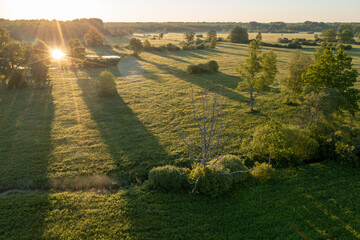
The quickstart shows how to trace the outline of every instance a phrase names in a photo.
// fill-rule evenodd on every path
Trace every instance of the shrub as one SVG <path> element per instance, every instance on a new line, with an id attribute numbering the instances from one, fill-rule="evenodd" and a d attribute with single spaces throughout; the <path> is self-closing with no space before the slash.
<path id="1" fill-rule="evenodd" d="M 246 181 L 249 176 L 249 173 L 236 173 L 234 172 L 241 171 L 246 171 L 247 169 L 244 164 L 244 163 L 239 157 L 232 155 L 225 155 L 219 162 L 219 164 L 229 169 L 229 173 L 235 173 L 231 175 L 232 177 L 233 185 L 235 186 Z"/>
<path id="2" fill-rule="evenodd" d="M 98 78 L 99 95 L 100 94 L 102 96 L 112 96 L 116 94 L 117 93 L 115 79 L 114 75 L 110 72 L 108 71 L 104 71 L 102 72 L 101 72 Z"/>
<path id="3" fill-rule="evenodd" d="M 83 67 L 87 68 L 94 67 L 108 67 L 117 65 L 120 60 L 120 58 L 105 58 L 98 57 L 94 58 L 85 58 L 85 60 L 83 63 Z"/>
<path id="4" fill-rule="evenodd" d="M 186 189 L 189 187 L 188 175 L 188 171 L 186 169 L 174 166 L 168 165 L 167 166 L 157 167 L 150 170 L 148 183 L 152 188 L 169 192 L 174 191 L 178 191 Z"/>
<path id="5" fill-rule="evenodd" d="M 196 48 L 197 50 L 196 45 L 191 44 L 189 45 L 183 45 L 181 46 L 181 50 L 187 51 L 196 50 Z"/>
<path id="6" fill-rule="evenodd" d="M 212 72 L 217 72 L 219 68 L 219 66 L 217 62 L 213 60 L 212 60 L 207 63 L 209 67 L 209 70 Z"/>
<path id="7" fill-rule="evenodd" d="M 187 68 L 187 72 L 191 74 L 197 74 L 207 72 L 217 72 L 219 68 L 219 67 L 216 61 L 212 60 L 207 63 L 203 64 L 192 65 L 194 64 L 188 66 Z"/>
<path id="8" fill-rule="evenodd" d="M 7 87 L 9 88 L 7 89 L 18 89 L 23 88 L 27 86 L 27 84 L 24 77 L 23 71 L 19 70 L 14 70 L 10 75 Z"/>
<path id="9" fill-rule="evenodd" d="M 179 47 L 171 43 L 169 43 L 166 45 L 166 49 L 169 51 L 178 51 L 181 49 Z"/>
<path id="10" fill-rule="evenodd" d="M 266 163 L 262 163 L 256 162 L 253 168 L 253 171 L 250 172 L 253 178 L 260 182 L 266 182 L 270 180 L 274 175 L 274 170 L 270 164 L 269 170 L 268 168 L 268 164 Z"/>
<path id="11" fill-rule="evenodd" d="M 186 158 L 180 158 L 175 160 L 174 163 L 176 166 L 184 168 L 188 168 L 191 169 L 194 163 L 194 160 L 188 157 Z"/>
<path id="12" fill-rule="evenodd" d="M 223 167 L 219 168 L 219 167 L 209 165 L 205 167 L 198 166 L 191 171 L 190 176 L 190 181 L 197 181 L 195 190 L 201 194 L 208 195 L 212 197 L 216 197 L 224 193 L 229 191 L 232 187 L 233 181 L 232 175 L 227 175 L 222 173 L 221 171 L 229 171 Z"/>
<path id="13" fill-rule="evenodd" d="M 295 42 L 292 42 L 287 45 L 289 47 L 287 48 L 296 49 L 301 49 L 302 47 L 299 43 Z"/>
<path id="14" fill-rule="evenodd" d="M 205 49 L 206 49 L 206 47 L 204 43 L 201 43 L 196 46 L 196 47 L 198 50 Z"/>

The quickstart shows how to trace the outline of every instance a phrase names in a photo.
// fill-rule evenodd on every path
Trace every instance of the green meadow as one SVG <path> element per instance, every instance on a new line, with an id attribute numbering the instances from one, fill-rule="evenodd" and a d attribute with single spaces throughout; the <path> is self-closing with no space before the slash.
<path id="1" fill-rule="evenodd" d="M 188 157 L 189 151 L 180 138 L 180 128 L 188 139 L 197 140 L 196 128 L 193 123 L 191 97 L 193 92 L 196 98 L 204 90 L 222 95 L 225 101 L 224 118 L 234 120 L 226 132 L 234 136 L 229 146 L 233 155 L 241 155 L 256 127 L 271 118 L 285 124 L 293 122 L 296 107 L 284 104 L 285 98 L 279 85 L 279 79 L 285 77 L 288 60 L 295 50 L 264 47 L 264 51 L 272 49 L 277 53 L 279 74 L 270 91 L 259 95 L 255 102 L 255 113 L 249 113 L 249 94 L 236 89 L 240 79 L 234 69 L 248 56 L 247 45 L 219 42 L 215 50 L 180 51 L 172 52 L 142 52 L 138 58 L 129 55 L 115 67 L 109 68 L 116 78 L 117 96 L 101 98 L 97 93 L 96 78 L 106 68 L 80 69 L 75 71 L 63 64 L 54 61 L 49 73 L 50 87 L 42 89 L 33 87 L 17 90 L 0 89 L 0 239 L 360 239 L 360 177 L 358 170 L 328 161 L 295 168 L 277 170 L 276 177 L 266 184 L 250 184 L 223 196 L 213 199 L 192 193 L 174 194 L 164 193 L 147 189 L 142 183 L 147 179 L 149 170 L 154 167 L 174 163 L 177 159 Z M 189 64 L 205 63 L 210 60 L 216 60 L 220 67 L 219 72 L 194 75 L 185 72 Z M 183 34 L 170 33 L 162 40 L 153 40 L 139 33 L 136 37 L 156 45 L 171 43 L 177 44 L 183 40 Z M 125 49 L 103 47 L 87 49 L 88 54 L 109 55 L 128 53 Z M 263 34 L 263 41 L 275 43 L 279 37 L 296 38 L 313 38 L 308 34 Z M 360 46 L 354 45 L 354 49 L 349 52 L 356 68 L 360 71 Z M 129 43 L 127 38 L 106 37 L 105 42 L 111 45 L 118 44 L 122 46 Z M 358 112 L 354 119 L 344 115 L 345 125 L 358 127 L 360 116 Z M 302 50 L 311 56 L 315 51 L 314 47 L 306 47 Z"/>

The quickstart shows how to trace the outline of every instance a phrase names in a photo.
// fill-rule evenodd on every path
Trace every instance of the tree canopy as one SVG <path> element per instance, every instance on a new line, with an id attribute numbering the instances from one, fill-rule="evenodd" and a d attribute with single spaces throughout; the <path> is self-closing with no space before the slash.
<path id="1" fill-rule="evenodd" d="M 230 32 L 229 37 L 230 42 L 235 43 L 247 43 L 249 42 L 249 38 L 248 34 L 247 29 L 243 28 L 239 26 L 235 26 Z"/>
<path id="2" fill-rule="evenodd" d="M 359 110 L 360 91 L 354 87 L 356 81 L 359 74 L 357 70 L 353 66 L 351 58 L 346 51 L 339 50 L 337 54 L 332 51 L 327 49 L 323 49 L 316 55 L 314 64 L 309 66 L 308 71 L 304 75 L 304 82 L 317 90 L 328 89 L 332 89 L 346 100 L 346 103 L 341 108 L 347 110 L 353 114 Z"/>
<path id="3" fill-rule="evenodd" d="M 269 85 L 273 83 L 277 72 L 277 62 L 276 55 L 274 51 L 268 51 L 262 54 L 261 53 L 261 43 L 257 41 L 252 41 L 249 45 L 249 57 L 245 59 L 245 63 L 240 65 L 237 69 L 238 72 L 243 81 L 239 83 L 238 88 L 240 90 L 248 90 L 250 93 L 250 100 L 251 104 L 250 106 L 250 110 L 253 111 L 254 101 L 256 97 L 254 94 L 255 91 L 260 92 L 268 89 Z"/>

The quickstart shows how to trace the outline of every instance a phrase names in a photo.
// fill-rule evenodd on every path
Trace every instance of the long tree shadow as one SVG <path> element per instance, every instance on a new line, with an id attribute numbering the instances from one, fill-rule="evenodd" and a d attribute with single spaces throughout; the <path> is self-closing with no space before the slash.
<path id="1" fill-rule="evenodd" d="M 100 56 L 117 56 L 121 55 L 119 52 L 115 51 L 112 47 L 108 46 L 103 45 L 105 46 L 95 47 L 89 47 L 89 49 L 95 53 Z"/>
<path id="2" fill-rule="evenodd" d="M 50 137 L 51 127 L 54 116 L 54 108 L 53 99 L 50 87 L 42 89 L 38 89 L 32 86 L 19 90 L 9 90 L 1 89 L 0 94 L 0 191 L 16 189 L 43 189 L 48 187 L 47 173 L 48 163 L 48 157 L 51 153 Z"/>
<path id="3" fill-rule="evenodd" d="M 176 54 L 172 52 L 160 52 L 154 51 L 150 51 L 147 53 L 162 57 L 165 57 L 171 59 L 175 61 L 186 63 L 188 63 L 189 65 L 190 62 L 180 58 L 176 57 L 177 54 Z"/>
<path id="4" fill-rule="evenodd" d="M 190 74 L 182 70 L 165 64 L 161 64 L 156 62 L 149 61 L 145 59 L 139 59 L 139 60 L 153 65 L 162 71 L 171 74 L 180 79 L 196 85 L 207 90 L 211 92 L 217 93 L 236 101 L 248 103 L 250 101 L 245 97 L 236 91 L 236 86 L 237 88 L 238 83 L 241 79 L 238 77 L 226 74 L 220 72 L 216 73 Z"/>
<path id="5" fill-rule="evenodd" d="M 141 182 L 147 179 L 148 173 L 150 169 L 156 166 L 163 165 L 170 162 L 171 158 L 160 144 L 157 139 L 143 124 L 118 94 L 111 97 L 99 97 L 97 93 L 96 83 L 92 78 L 78 76 L 78 83 L 83 93 L 83 98 L 87 106 L 91 113 L 91 117 L 97 124 L 104 142 L 107 146 L 110 154 L 117 166 L 116 172 L 110 173 L 111 176 L 117 177 L 120 185 L 126 185 L 130 183 Z"/>

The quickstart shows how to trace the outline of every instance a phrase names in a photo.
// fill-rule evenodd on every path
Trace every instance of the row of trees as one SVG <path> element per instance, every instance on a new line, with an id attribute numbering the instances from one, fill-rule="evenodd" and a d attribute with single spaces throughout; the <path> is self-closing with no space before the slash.
<path id="1" fill-rule="evenodd" d="M 344 23 L 332 23 L 316 22 L 306 21 L 302 23 L 287 23 L 281 22 L 261 23 L 253 21 L 248 23 L 241 23 L 231 22 L 225 23 L 221 22 L 207 23 L 209 22 L 187 23 L 179 22 L 157 23 L 105 23 L 105 28 L 110 29 L 119 28 L 126 31 L 145 33 L 163 32 L 164 30 L 168 32 L 188 32 L 192 31 L 199 32 L 205 32 L 209 29 L 213 29 L 219 32 L 228 32 L 236 26 L 248 29 L 251 32 L 264 32 L 262 33 L 271 32 L 279 33 L 292 32 L 321 32 L 327 29 L 333 29 L 338 30 Z M 360 33 L 360 24 L 357 23 L 348 24 L 353 27 L 355 33 Z"/>

